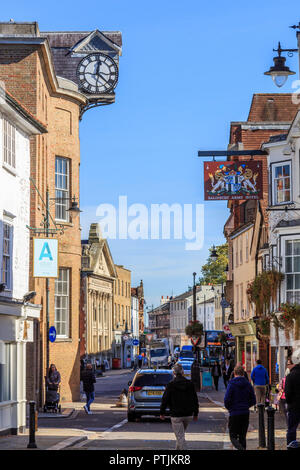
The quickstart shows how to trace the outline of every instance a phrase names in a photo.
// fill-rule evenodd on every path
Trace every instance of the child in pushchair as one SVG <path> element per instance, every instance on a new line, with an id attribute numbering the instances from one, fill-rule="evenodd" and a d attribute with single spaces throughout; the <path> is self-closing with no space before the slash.
<path id="1" fill-rule="evenodd" d="M 54 413 L 58 413 L 57 412 L 61 413 L 61 405 L 59 404 L 60 396 L 59 389 L 58 385 L 56 389 L 52 386 L 47 386 L 46 393 L 46 401 L 44 407 L 44 412 L 50 411 Z"/>

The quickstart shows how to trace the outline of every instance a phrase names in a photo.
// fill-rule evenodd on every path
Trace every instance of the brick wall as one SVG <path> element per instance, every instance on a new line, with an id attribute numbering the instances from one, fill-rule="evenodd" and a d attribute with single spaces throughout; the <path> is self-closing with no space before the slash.
<path id="1" fill-rule="evenodd" d="M 31 138 L 31 174 L 45 202 L 47 186 L 50 198 L 55 198 L 55 155 L 61 156 L 69 159 L 71 171 L 70 178 L 70 195 L 79 197 L 79 168 L 80 158 L 79 135 L 79 106 L 77 102 L 62 95 L 54 95 L 50 87 L 45 65 L 39 46 L 13 45 L 0 45 L 0 80 L 4 82 L 6 87 L 22 104 L 26 108 L 48 127 L 48 134 Z M 60 267 L 66 267 L 70 269 L 71 290 L 70 295 L 70 338 L 50 343 L 50 363 L 55 363 L 62 376 L 61 397 L 62 401 L 79 400 L 79 305 L 80 285 L 81 251 L 79 220 L 74 218 L 68 225 L 64 235 L 59 235 L 59 261 Z M 40 332 L 42 353 L 37 342 L 34 347 L 28 347 L 28 365 L 33 364 L 33 355 L 41 358 L 39 370 L 41 375 L 37 378 L 29 373 L 27 399 L 37 399 L 33 391 L 39 389 L 39 404 L 43 402 L 41 387 L 46 370 L 46 360 L 45 356 L 46 338 L 45 313 L 44 309 L 46 296 L 44 279 L 32 279 L 32 238 L 31 236 L 30 289 L 36 291 L 35 303 L 42 304 L 43 308 L 41 313 Z M 35 189 L 31 185 L 30 222 L 31 226 L 39 227 L 42 220 L 44 210 L 43 205 Z M 50 326 L 54 324 L 54 279 L 50 283 Z M 55 218 L 55 206 L 51 205 L 51 215 Z"/>

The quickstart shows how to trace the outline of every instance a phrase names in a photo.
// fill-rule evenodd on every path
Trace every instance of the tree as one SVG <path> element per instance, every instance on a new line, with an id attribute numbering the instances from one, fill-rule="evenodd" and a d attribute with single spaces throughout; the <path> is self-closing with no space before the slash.
<path id="1" fill-rule="evenodd" d="M 228 246 L 226 242 L 225 244 L 218 246 L 215 248 L 218 256 L 216 260 L 212 260 L 210 255 L 207 260 L 207 263 L 202 266 L 201 271 L 202 275 L 199 279 L 200 284 L 219 284 L 226 281 L 226 268 L 228 264 Z M 212 246 L 209 250 L 211 255 L 213 248 Z"/>

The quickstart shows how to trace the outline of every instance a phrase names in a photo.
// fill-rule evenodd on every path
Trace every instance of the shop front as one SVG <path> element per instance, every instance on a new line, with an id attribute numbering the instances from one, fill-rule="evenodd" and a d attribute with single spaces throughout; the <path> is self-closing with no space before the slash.
<path id="1" fill-rule="evenodd" d="M 1 299 L 0 302 L 0 434 L 16 434 L 25 430 L 26 424 L 26 343 L 34 341 L 34 319 L 39 318 L 40 312 L 40 306 L 34 305 L 25 305 L 20 301 L 16 301 L 9 299 Z"/>
<path id="2" fill-rule="evenodd" d="M 256 364 L 256 360 L 258 359 L 259 355 L 259 347 L 258 340 L 256 336 L 256 326 L 252 319 L 251 321 L 232 324 L 230 326 L 230 330 L 232 334 L 236 340 L 236 363 L 241 362 L 248 375 L 250 375 L 253 368 Z"/>

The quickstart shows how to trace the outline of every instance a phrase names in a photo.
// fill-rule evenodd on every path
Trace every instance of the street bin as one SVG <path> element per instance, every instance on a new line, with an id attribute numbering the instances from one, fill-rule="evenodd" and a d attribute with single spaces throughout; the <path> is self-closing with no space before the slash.
<path id="1" fill-rule="evenodd" d="M 121 359 L 119 358 L 113 358 L 112 361 L 112 369 L 120 369 L 121 367 Z"/>
<path id="2" fill-rule="evenodd" d="M 208 371 L 203 371 L 201 375 L 201 388 L 203 389 L 208 388 L 212 388 L 212 377 L 210 372 Z"/>

